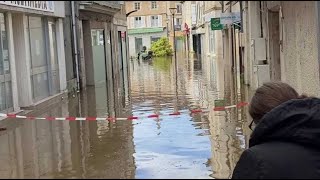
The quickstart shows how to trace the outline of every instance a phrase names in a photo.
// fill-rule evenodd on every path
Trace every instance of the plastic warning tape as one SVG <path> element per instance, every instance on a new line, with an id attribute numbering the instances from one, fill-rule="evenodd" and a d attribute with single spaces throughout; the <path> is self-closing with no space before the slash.
<path id="1" fill-rule="evenodd" d="M 167 114 L 154 114 L 142 116 L 130 116 L 125 118 L 113 117 L 43 117 L 23 116 L 15 114 L 6 114 L 0 113 L 0 117 L 7 118 L 23 119 L 34 120 L 47 120 L 54 121 L 52 120 L 72 121 L 112 121 L 122 121 L 133 120 L 151 118 L 158 118 L 166 116 L 178 116 L 186 113 L 191 114 L 206 113 L 210 112 L 210 109 L 192 109 L 194 110 L 180 111 L 179 111 Z M 215 107 L 214 106 L 213 111 L 224 111 L 228 109 L 242 107 L 248 105 L 247 101 L 238 103 L 239 104 L 228 106 Z"/>

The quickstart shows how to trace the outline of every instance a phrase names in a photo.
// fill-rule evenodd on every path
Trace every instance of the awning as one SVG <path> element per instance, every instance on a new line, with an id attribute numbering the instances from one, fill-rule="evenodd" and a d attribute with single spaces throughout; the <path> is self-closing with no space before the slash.
<path id="1" fill-rule="evenodd" d="M 137 34 L 153 33 L 157 33 L 165 31 L 164 30 L 164 28 L 162 27 L 155 27 L 153 28 L 142 28 L 128 29 L 128 35 Z"/>
<path id="2" fill-rule="evenodd" d="M 113 15 L 121 11 L 121 6 L 120 1 L 80 1 L 80 5 L 79 9 L 82 11 L 89 11 L 104 14 Z"/>

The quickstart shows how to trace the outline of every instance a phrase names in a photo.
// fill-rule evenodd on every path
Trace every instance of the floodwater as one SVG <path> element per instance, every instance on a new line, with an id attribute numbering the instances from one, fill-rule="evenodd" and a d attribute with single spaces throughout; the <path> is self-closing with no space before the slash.
<path id="1" fill-rule="evenodd" d="M 130 76 L 112 86 L 108 84 L 100 84 L 95 87 L 89 87 L 78 96 L 72 97 L 54 106 L 32 113 L 37 116 L 75 116 L 79 117 L 96 116 L 103 117 L 112 116 L 121 117 L 150 115 L 155 113 L 166 114 L 178 111 L 182 114 L 178 116 L 164 116 L 157 119 L 143 119 L 132 121 L 119 121 L 115 123 L 104 121 L 61 121 L 8 119 L 1 121 L 1 126 L 7 127 L 6 131 L 0 132 L 0 178 L 230 178 L 233 170 L 242 152 L 248 145 L 248 139 L 251 132 L 248 128 L 247 107 L 220 112 L 211 111 L 207 113 L 195 114 L 191 115 L 188 109 L 211 109 L 214 105 L 214 100 L 225 99 L 227 105 L 232 105 L 247 100 L 250 94 L 246 88 L 240 85 L 241 77 L 233 74 L 229 66 L 221 67 L 222 58 L 213 58 L 205 57 L 199 58 L 187 57 L 182 54 L 178 54 L 177 72 L 175 69 L 175 61 L 170 58 L 155 58 L 152 62 L 132 60 L 129 66 Z"/>

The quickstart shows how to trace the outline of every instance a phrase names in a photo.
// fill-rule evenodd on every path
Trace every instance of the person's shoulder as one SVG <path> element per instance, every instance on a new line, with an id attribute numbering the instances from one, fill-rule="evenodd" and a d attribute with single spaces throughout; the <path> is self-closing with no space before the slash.
<path id="1" fill-rule="evenodd" d="M 310 154 L 317 155 L 315 156 L 320 156 L 320 151 L 317 149 L 310 148 L 305 146 L 293 143 L 287 142 L 268 142 L 262 144 L 256 145 L 248 149 L 248 153 L 252 154 L 257 159 L 263 161 L 267 161 L 276 162 L 280 160 L 280 159 L 290 161 L 293 159 L 299 159 L 302 161 L 304 161 L 310 157 Z M 310 153 L 313 152 L 315 153 Z"/>

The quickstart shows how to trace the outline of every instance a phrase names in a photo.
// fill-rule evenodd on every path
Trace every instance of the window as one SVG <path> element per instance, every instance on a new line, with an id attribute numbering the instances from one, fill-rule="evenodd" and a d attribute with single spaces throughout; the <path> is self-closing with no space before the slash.
<path id="1" fill-rule="evenodd" d="M 7 30 L 6 25 L 6 19 L 5 14 L 1 13 L 0 14 L 0 42 L 2 46 L 0 46 L 0 53 L 2 58 L 0 58 L 0 111 L 4 111 L 5 110 L 9 111 L 13 111 L 13 103 L 12 86 L 10 74 L 10 66 L 8 46 Z"/>
<path id="2" fill-rule="evenodd" d="M 151 27 L 158 27 L 159 26 L 158 21 L 158 16 L 151 16 Z"/>
<path id="3" fill-rule="evenodd" d="M 151 9 L 156 9 L 157 7 L 157 2 L 155 1 L 151 1 Z"/>
<path id="4" fill-rule="evenodd" d="M 135 17 L 134 20 L 134 27 L 137 28 L 141 27 L 142 25 L 142 18 L 140 17 Z"/>
<path id="5" fill-rule="evenodd" d="M 182 30 L 181 29 L 182 22 L 182 18 L 176 18 L 175 23 L 175 29 L 178 31 Z"/>
<path id="6" fill-rule="evenodd" d="M 160 38 L 161 37 L 151 37 L 151 43 L 154 42 L 158 41 Z"/>
<path id="7" fill-rule="evenodd" d="M 192 25 L 196 24 L 196 16 L 197 18 L 196 11 L 196 5 L 194 4 L 191 5 L 192 20 Z"/>
<path id="8" fill-rule="evenodd" d="M 140 2 L 135 2 L 134 5 L 134 9 L 136 10 L 140 10 Z"/>
<path id="9" fill-rule="evenodd" d="M 59 70 L 58 61 L 56 34 L 56 30 L 55 19 L 51 19 L 33 16 L 28 16 L 28 23 L 27 27 L 30 46 L 31 72 L 31 78 L 33 98 L 34 101 L 38 101 L 56 93 L 60 92 Z"/>
<path id="10" fill-rule="evenodd" d="M 174 24 L 178 25 L 182 25 L 182 18 L 176 18 L 176 22 L 175 20 L 176 23 Z"/>
<path id="11" fill-rule="evenodd" d="M 177 13 L 180 14 L 182 13 L 182 8 L 181 4 L 178 4 L 176 5 L 177 9 Z"/>

